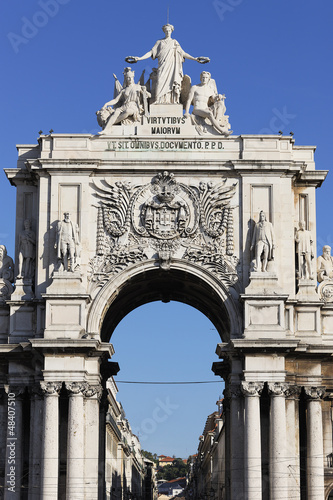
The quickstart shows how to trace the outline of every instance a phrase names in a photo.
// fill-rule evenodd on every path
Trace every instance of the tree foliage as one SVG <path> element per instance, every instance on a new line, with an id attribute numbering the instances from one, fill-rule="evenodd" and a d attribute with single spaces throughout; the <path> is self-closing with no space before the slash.
<path id="1" fill-rule="evenodd" d="M 184 463 L 182 458 L 175 458 L 172 464 L 159 468 L 157 475 L 157 479 L 163 479 L 168 481 L 181 477 L 185 477 L 185 476 L 187 472 L 187 465 Z"/>
<path id="2" fill-rule="evenodd" d="M 158 458 L 156 453 L 152 454 L 151 452 L 145 450 L 141 450 L 142 455 L 146 458 L 154 462 L 155 462 L 156 465 L 158 465 Z"/>

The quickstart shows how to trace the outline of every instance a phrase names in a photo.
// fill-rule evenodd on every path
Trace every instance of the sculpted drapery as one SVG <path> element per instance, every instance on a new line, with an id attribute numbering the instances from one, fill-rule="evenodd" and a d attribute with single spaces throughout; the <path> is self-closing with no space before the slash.
<path id="1" fill-rule="evenodd" d="M 156 89 L 156 101 L 161 103 L 170 101 L 167 96 L 171 91 L 175 82 L 181 86 L 183 75 L 183 63 L 185 59 L 184 54 L 185 54 L 179 43 L 175 40 L 171 38 L 165 38 L 157 41 L 152 49 L 152 58 L 158 60 L 157 80 Z"/>

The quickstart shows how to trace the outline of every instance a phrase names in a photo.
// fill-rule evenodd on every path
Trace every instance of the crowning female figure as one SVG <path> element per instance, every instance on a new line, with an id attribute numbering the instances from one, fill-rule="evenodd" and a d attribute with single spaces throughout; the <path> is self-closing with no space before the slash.
<path id="1" fill-rule="evenodd" d="M 158 60 L 158 66 L 156 80 L 155 103 L 169 103 L 173 102 L 172 96 L 174 86 L 181 86 L 183 77 L 183 63 L 185 59 L 194 60 L 202 64 L 209 62 L 209 58 L 205 57 L 194 57 L 184 52 L 180 45 L 176 40 L 171 38 L 171 34 L 174 30 L 173 25 L 167 24 L 162 27 L 165 34 L 165 38 L 157 41 L 152 49 L 141 57 L 135 57 L 131 56 L 124 59 L 128 62 L 133 63 L 147 59 L 151 57 Z"/>

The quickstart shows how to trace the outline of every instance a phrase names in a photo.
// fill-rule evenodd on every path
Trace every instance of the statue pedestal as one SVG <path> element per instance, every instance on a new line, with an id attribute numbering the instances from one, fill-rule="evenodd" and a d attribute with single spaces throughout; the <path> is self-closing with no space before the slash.
<path id="1" fill-rule="evenodd" d="M 319 295 L 316 292 L 316 284 L 315 280 L 307 279 L 299 279 L 298 282 L 298 291 L 296 295 L 296 299 L 300 299 L 303 301 L 316 301 L 316 303 L 319 299 Z"/>
<path id="2" fill-rule="evenodd" d="M 32 280 L 30 279 L 26 279 L 22 278 L 24 279 L 17 279 L 15 283 L 15 290 L 12 295 L 10 299 L 14 301 L 25 300 L 30 300 L 34 299 L 34 295 L 32 289 Z"/>
<path id="3" fill-rule="evenodd" d="M 252 271 L 250 274 L 250 283 L 246 289 L 245 294 L 248 295 L 270 295 L 274 294 L 279 295 L 282 291 L 278 284 L 278 278 L 276 272 L 260 272 Z"/>
<path id="4" fill-rule="evenodd" d="M 166 117 L 164 116 L 170 117 L 168 116 L 177 117 L 182 117 L 183 115 L 183 108 L 182 104 L 155 104 L 157 103 L 150 105 L 150 116 L 161 116 Z"/>
<path id="5" fill-rule="evenodd" d="M 79 271 L 72 272 L 68 271 L 53 271 L 53 280 L 50 286 L 46 289 L 46 294 L 58 295 L 70 293 L 73 294 L 84 294 L 86 293 L 82 286 L 82 281 L 81 272 Z"/>
<path id="6" fill-rule="evenodd" d="M 86 315 L 86 305 L 90 300 L 90 295 L 86 293 L 82 285 L 82 277 L 79 271 L 73 272 L 57 271 L 53 273 L 53 281 L 42 296 L 46 299 L 45 316 L 45 325 L 44 338 L 63 339 L 80 339 L 85 335 Z"/>

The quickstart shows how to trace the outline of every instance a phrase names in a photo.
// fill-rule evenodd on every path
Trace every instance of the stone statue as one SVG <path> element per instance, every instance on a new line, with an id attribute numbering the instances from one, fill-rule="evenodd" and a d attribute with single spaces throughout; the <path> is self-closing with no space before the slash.
<path id="1" fill-rule="evenodd" d="M 134 83 L 134 70 L 133 72 L 129 66 L 124 71 L 124 87 L 115 98 L 109 101 L 96 113 L 99 124 L 105 129 L 99 133 L 102 135 L 107 135 L 110 131 L 113 125 L 123 122 L 128 119 L 132 121 L 138 121 L 143 112 L 147 113 L 147 100 L 150 96 L 145 87 Z M 142 99 L 144 107 L 142 108 L 141 103 Z M 114 105 L 114 109 L 110 107 Z"/>
<path id="2" fill-rule="evenodd" d="M 181 87 L 183 76 L 183 65 L 184 59 L 194 60 L 202 64 L 209 62 L 209 58 L 205 57 L 194 57 L 184 52 L 179 43 L 170 37 L 175 28 L 171 24 L 167 24 L 162 27 L 165 34 L 165 38 L 157 41 L 152 49 L 141 57 L 127 57 L 125 60 L 130 63 L 134 63 L 150 58 L 158 60 L 158 66 L 156 78 L 156 87 L 154 92 L 156 103 L 172 103 L 174 96 L 173 90 L 176 85 Z"/>
<path id="3" fill-rule="evenodd" d="M 313 279 L 312 260 L 314 257 L 313 246 L 313 242 L 310 231 L 305 229 L 305 221 L 299 221 L 299 228 L 296 232 L 295 240 L 297 244 L 298 266 L 298 275 L 299 279 Z"/>
<path id="4" fill-rule="evenodd" d="M 31 228 L 31 222 L 28 218 L 24 222 L 24 231 L 21 232 L 19 236 L 19 251 L 18 274 L 17 278 L 22 279 L 23 277 L 28 279 L 32 279 L 34 275 L 34 268 L 35 254 L 36 238 L 35 234 Z"/>
<path id="5" fill-rule="evenodd" d="M 0 302 L 4 302 L 4 301 L 9 299 L 14 290 L 12 284 L 14 280 L 14 264 L 12 258 L 7 255 L 7 250 L 5 245 L 0 245 Z"/>
<path id="6" fill-rule="evenodd" d="M 57 226 L 57 233 L 55 247 L 57 250 L 57 255 L 60 265 L 58 270 L 73 271 L 79 266 L 80 249 L 79 236 L 79 226 L 71 221 L 69 212 L 64 212 L 64 220 L 59 222 Z"/>
<path id="7" fill-rule="evenodd" d="M 7 255 L 7 250 L 5 245 L 0 245 L 0 278 L 7 280 L 12 283 L 14 280 L 14 264 L 12 258 Z"/>
<path id="8" fill-rule="evenodd" d="M 323 280 L 333 279 L 333 258 L 331 255 L 331 248 L 329 245 L 325 245 L 322 250 L 322 255 L 317 258 L 317 279 L 320 284 Z"/>
<path id="9" fill-rule="evenodd" d="M 275 249 L 274 240 L 275 240 L 274 235 L 273 227 L 271 223 L 267 221 L 265 213 L 262 210 L 259 215 L 259 221 L 256 225 L 254 231 L 251 245 L 250 250 L 255 249 L 255 262 L 254 271 L 260 272 L 267 272 L 267 267 L 268 261 L 274 259 L 274 247 Z"/>
<path id="10" fill-rule="evenodd" d="M 200 76 L 201 84 L 192 86 L 189 93 L 185 108 L 185 117 L 188 119 L 190 106 L 193 101 L 193 110 L 192 114 L 208 120 L 219 133 L 227 136 L 231 134 L 230 126 L 227 115 L 225 117 L 225 106 L 224 101 L 225 97 L 217 93 L 215 81 L 211 79 L 211 75 L 208 71 L 203 71 Z"/>

